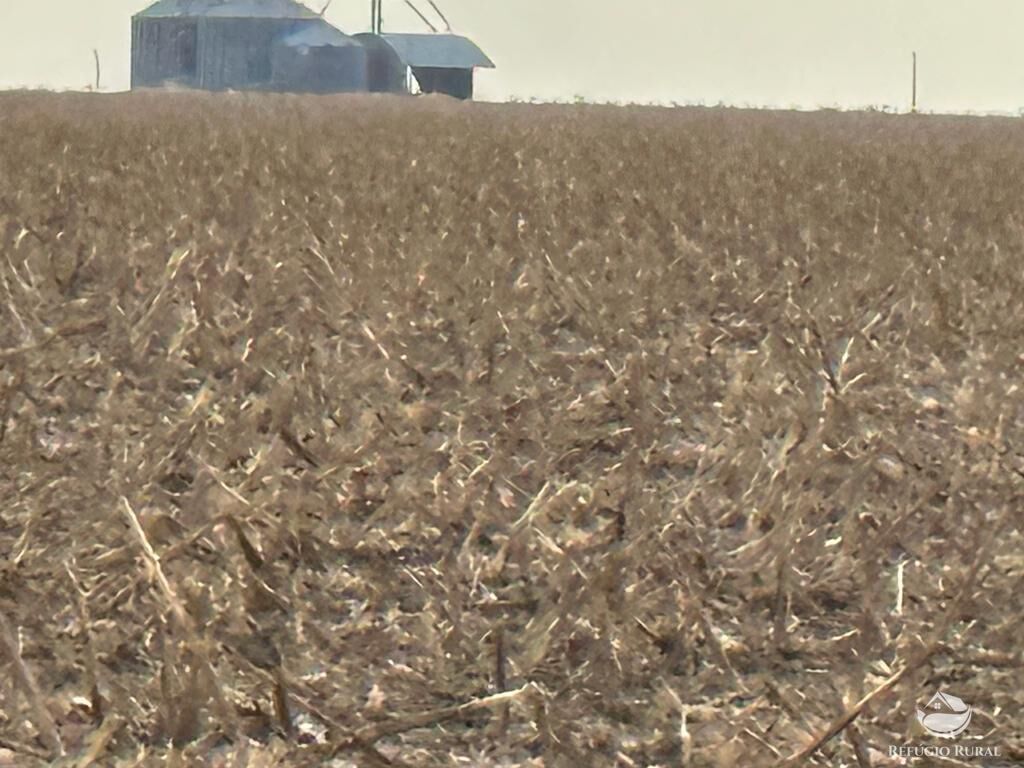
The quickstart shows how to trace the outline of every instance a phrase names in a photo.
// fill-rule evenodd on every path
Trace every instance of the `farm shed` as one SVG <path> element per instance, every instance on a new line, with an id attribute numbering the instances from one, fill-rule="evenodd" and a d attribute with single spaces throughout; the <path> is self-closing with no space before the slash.
<path id="1" fill-rule="evenodd" d="M 382 34 L 382 38 L 394 51 L 403 65 L 409 68 L 424 93 L 440 93 L 463 99 L 471 99 L 474 91 L 474 69 L 479 68 L 494 68 L 494 64 L 477 45 L 467 38 L 452 34 Z"/>
<path id="2" fill-rule="evenodd" d="M 242 89 L 291 89 L 301 76 L 304 89 L 323 91 L 365 89 L 365 55 L 356 51 L 357 45 L 296 0 L 160 0 L 132 19 L 132 88 L 172 85 L 209 90 Z M 303 39 L 317 44 L 303 46 Z M 324 65 L 318 70 L 312 61 Z M 275 64 L 282 69 L 276 74 Z"/>

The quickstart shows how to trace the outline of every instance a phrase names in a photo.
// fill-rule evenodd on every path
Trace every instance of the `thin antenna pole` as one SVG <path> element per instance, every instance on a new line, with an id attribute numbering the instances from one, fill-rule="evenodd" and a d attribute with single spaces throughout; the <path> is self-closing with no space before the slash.
<path id="1" fill-rule="evenodd" d="M 432 31 L 437 34 L 438 30 L 420 10 L 415 6 L 411 0 L 405 0 L 406 3 Z"/>
<path id="2" fill-rule="evenodd" d="M 383 33 L 383 0 L 378 0 L 377 25 L 378 25 L 377 32 L 378 35 Z"/>
<path id="3" fill-rule="evenodd" d="M 447 32 L 452 32 L 452 27 L 448 20 L 434 1 L 435 0 L 427 0 L 430 5 L 445 24 Z"/>
<path id="4" fill-rule="evenodd" d="M 917 113 L 917 56 L 916 52 L 913 52 L 912 89 L 912 113 Z"/>
<path id="5" fill-rule="evenodd" d="M 95 69 L 95 89 L 97 92 L 100 90 L 101 82 L 101 75 L 100 60 L 99 56 L 98 49 L 94 49 Z"/>

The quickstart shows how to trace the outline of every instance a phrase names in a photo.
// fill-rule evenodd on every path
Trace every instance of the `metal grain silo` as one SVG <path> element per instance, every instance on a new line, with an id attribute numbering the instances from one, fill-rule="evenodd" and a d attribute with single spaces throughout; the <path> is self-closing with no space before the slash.
<path id="1" fill-rule="evenodd" d="M 309 27 L 327 23 L 307 7 L 294 0 L 160 0 L 133 18 L 132 87 L 151 87 L 172 84 L 209 90 L 265 90 L 273 88 L 272 54 L 275 41 Z"/>
<path id="2" fill-rule="evenodd" d="M 355 35 L 355 39 L 362 44 L 367 54 L 367 89 L 374 93 L 408 93 L 408 68 L 395 51 L 381 36 L 375 33 L 362 33 Z"/>
<path id="3" fill-rule="evenodd" d="M 132 18 L 132 47 L 131 80 L 132 88 L 161 86 L 171 84 L 193 87 L 198 87 L 198 11 L 202 11 L 207 3 L 200 4 L 186 2 L 182 0 L 161 0 Z"/>
<path id="4" fill-rule="evenodd" d="M 367 51 L 357 40 L 344 34 L 323 20 L 319 20 L 281 37 L 274 41 L 271 59 L 273 89 L 282 91 L 320 93 L 354 92 L 367 90 Z"/>
<path id="5" fill-rule="evenodd" d="M 307 8 L 291 0 L 230 0 L 213 6 L 198 19 L 200 46 L 199 87 L 211 90 L 234 89 L 272 89 L 272 47 L 275 39 L 290 34 L 318 21 L 319 17 Z"/>

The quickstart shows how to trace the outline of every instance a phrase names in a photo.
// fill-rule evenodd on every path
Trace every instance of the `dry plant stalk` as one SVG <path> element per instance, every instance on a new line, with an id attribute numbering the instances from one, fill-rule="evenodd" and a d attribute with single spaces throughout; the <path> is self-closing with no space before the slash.
<path id="1" fill-rule="evenodd" d="M 975 557 L 955 597 L 946 611 L 942 621 L 934 630 L 931 638 L 922 648 L 903 664 L 901 668 L 848 708 L 825 729 L 803 748 L 778 764 L 780 768 L 789 768 L 802 765 L 825 744 L 846 729 L 876 699 L 892 689 L 906 677 L 929 661 L 935 653 L 939 651 L 951 626 L 957 621 L 961 610 L 973 591 L 983 580 L 983 572 L 990 567 L 991 551 L 1001 532 L 1009 523 L 1009 516 L 1005 516 L 1000 524 L 988 529 L 979 526 L 975 529 L 974 546 Z"/>
<path id="2" fill-rule="evenodd" d="M 56 758 L 64 755 L 64 748 L 56 725 L 33 673 L 22 657 L 18 641 L 5 615 L 0 611 L 0 649 L 14 673 L 14 679 L 26 698 L 33 711 L 36 724 L 42 740 L 51 753 L 51 757 Z"/>
<path id="3" fill-rule="evenodd" d="M 118 715 L 110 715 L 103 722 L 96 732 L 92 735 L 89 746 L 85 753 L 81 756 L 76 764 L 76 768 L 89 768 L 93 765 L 100 763 L 113 738 L 124 725 L 124 721 Z"/>
<path id="4" fill-rule="evenodd" d="M 542 696 L 543 694 L 535 684 L 530 683 L 516 690 L 502 692 L 456 705 L 423 712 L 398 714 L 380 723 L 370 724 L 362 727 L 336 745 L 332 757 L 346 750 L 369 748 L 382 739 L 410 731 L 435 725 L 482 710 L 505 706 L 519 699 Z"/>
<path id="5" fill-rule="evenodd" d="M 209 680 L 215 708 L 222 724 L 231 731 L 237 732 L 238 722 L 233 710 L 223 695 L 218 677 L 211 661 L 207 645 L 199 635 L 195 624 L 173 589 L 162 568 L 160 558 L 151 545 L 138 517 L 127 498 L 121 497 L 122 505 L 126 516 L 143 552 L 146 561 L 175 620 L 177 627 L 187 637 L 190 650 L 200 659 L 203 673 Z"/>
<path id="6" fill-rule="evenodd" d="M 104 719 L 104 702 L 99 690 L 99 675 L 94 638 L 94 632 L 87 600 L 87 596 L 74 572 L 70 563 L 65 563 L 64 567 L 77 597 L 79 618 L 82 624 L 86 640 L 86 661 L 87 679 L 90 701 L 91 716 L 98 721 Z"/>
<path id="7" fill-rule="evenodd" d="M 136 513 L 127 498 L 122 497 L 123 510 L 131 528 L 140 545 L 148 567 L 170 609 L 178 628 L 192 639 L 195 639 L 195 627 L 188 614 L 172 588 L 163 570 L 159 557 L 150 543 Z"/>

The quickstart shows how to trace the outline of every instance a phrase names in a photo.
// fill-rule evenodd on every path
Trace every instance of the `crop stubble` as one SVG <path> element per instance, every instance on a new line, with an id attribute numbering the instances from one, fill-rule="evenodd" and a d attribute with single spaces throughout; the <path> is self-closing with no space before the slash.
<path id="1" fill-rule="evenodd" d="M 96 97 L 8 93 L 0 99 L 0 579 L 0 763 L 43 764 L 60 751 L 81 765 L 456 765 L 778 765 L 888 765 L 887 746 L 918 739 L 913 709 L 943 685 L 976 706 L 973 733 L 1021 760 L 1020 693 L 1022 406 L 1024 129 L 1017 120 L 601 107 L 457 104 L 441 99 L 155 94 Z"/>

